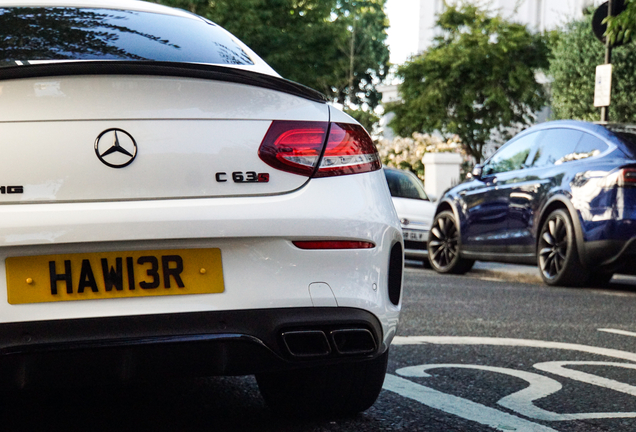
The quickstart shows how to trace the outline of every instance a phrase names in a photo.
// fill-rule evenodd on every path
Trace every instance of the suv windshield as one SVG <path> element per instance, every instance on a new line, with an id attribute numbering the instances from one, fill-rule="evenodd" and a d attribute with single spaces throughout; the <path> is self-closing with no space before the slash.
<path id="1" fill-rule="evenodd" d="M 220 27 L 195 17 L 191 18 L 154 13 L 117 10 L 62 7 L 16 7 L 12 8 L 0 8 L 0 67 L 22 65 L 37 61 L 74 60 L 140 60 L 218 64 L 253 65 L 252 60 L 236 42 Z"/>
<path id="2" fill-rule="evenodd" d="M 415 175 L 408 172 L 388 169 L 384 169 L 384 171 L 392 197 L 407 198 L 411 199 L 428 200 L 428 198 L 421 182 Z"/>

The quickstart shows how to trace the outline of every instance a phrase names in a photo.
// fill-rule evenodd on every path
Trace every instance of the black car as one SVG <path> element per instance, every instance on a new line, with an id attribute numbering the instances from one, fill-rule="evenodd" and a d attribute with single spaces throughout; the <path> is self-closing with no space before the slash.
<path id="1" fill-rule="evenodd" d="M 576 121 L 555 121 L 541 124 L 525 130 L 503 146 L 481 165 L 476 166 L 469 180 L 447 191 L 439 201 L 428 241 L 429 258 L 434 269 L 441 273 L 462 273 L 470 270 L 475 260 L 538 264 L 543 280 L 550 285 L 576 286 L 607 283 L 615 273 L 631 273 L 636 259 L 636 125 L 602 125 Z"/>

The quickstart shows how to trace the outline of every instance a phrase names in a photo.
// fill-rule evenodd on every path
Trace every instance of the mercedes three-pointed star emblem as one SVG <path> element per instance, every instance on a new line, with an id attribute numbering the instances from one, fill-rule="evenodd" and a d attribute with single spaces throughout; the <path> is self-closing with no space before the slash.
<path id="1" fill-rule="evenodd" d="M 129 133 L 121 129 L 114 128 L 103 131 L 97 138 L 95 142 L 95 152 L 100 161 L 106 165 L 113 168 L 122 168 L 132 163 L 136 156 L 137 152 L 137 146 L 135 141 Z"/>

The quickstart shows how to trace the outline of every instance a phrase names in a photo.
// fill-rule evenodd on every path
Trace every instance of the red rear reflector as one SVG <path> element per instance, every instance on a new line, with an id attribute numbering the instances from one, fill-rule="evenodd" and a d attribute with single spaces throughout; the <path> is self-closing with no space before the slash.
<path id="1" fill-rule="evenodd" d="M 314 177 L 322 177 L 353 174 L 378 170 L 382 168 L 378 152 L 371 138 L 364 128 L 359 125 L 339 123 L 332 123 L 326 151 L 321 162 L 319 169 Z"/>
<path id="2" fill-rule="evenodd" d="M 320 249 L 368 249 L 376 247 L 372 242 L 356 241 L 293 241 L 292 243 L 297 247 L 301 249 L 313 249 L 311 250 Z"/>
<path id="3" fill-rule="evenodd" d="M 259 157 L 270 166 L 280 170 L 309 177 L 313 174 L 320 158 L 327 140 L 327 146 L 315 177 L 323 177 L 352 174 L 372 171 L 381 169 L 380 158 L 371 138 L 361 125 L 338 123 L 314 122 L 290 121 L 273 121 L 259 149 Z M 326 134 L 330 125 L 329 137 L 326 141 Z"/>

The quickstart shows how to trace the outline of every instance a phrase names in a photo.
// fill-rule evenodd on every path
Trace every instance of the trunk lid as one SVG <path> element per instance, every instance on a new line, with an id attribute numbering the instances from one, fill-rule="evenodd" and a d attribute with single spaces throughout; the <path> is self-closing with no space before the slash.
<path id="1" fill-rule="evenodd" d="M 0 186 L 5 186 L 5 193 L 0 194 L 0 203 L 62 202 L 248 196 L 280 194 L 295 190 L 308 181 L 307 177 L 275 170 L 258 158 L 258 149 L 273 120 L 329 121 L 328 105 L 270 89 L 237 83 L 178 77 L 95 75 L 20 79 L 0 81 L 0 141 L 4 155 L 0 160 Z"/>

